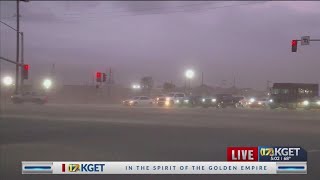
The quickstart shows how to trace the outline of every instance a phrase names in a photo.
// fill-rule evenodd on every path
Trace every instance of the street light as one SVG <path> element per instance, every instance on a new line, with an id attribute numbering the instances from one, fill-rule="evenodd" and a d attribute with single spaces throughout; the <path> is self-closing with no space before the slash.
<path id="1" fill-rule="evenodd" d="M 195 73 L 194 72 L 193 70 L 189 69 L 185 72 L 185 74 L 186 78 L 191 79 L 193 78 Z"/>
<path id="2" fill-rule="evenodd" d="M 43 82 L 43 86 L 47 89 L 49 89 L 52 85 L 52 81 L 49 79 L 45 79 Z"/>
<path id="3" fill-rule="evenodd" d="M 194 75 L 195 74 L 193 70 L 189 69 L 187 71 L 186 69 L 185 75 L 186 79 L 185 90 L 186 92 L 187 84 L 188 79 L 189 81 L 189 88 L 191 88 L 191 79 L 193 79 Z"/>
<path id="4" fill-rule="evenodd" d="M 13 85 L 13 78 L 9 76 L 7 76 L 3 78 L 2 81 L 5 86 L 9 86 Z"/>

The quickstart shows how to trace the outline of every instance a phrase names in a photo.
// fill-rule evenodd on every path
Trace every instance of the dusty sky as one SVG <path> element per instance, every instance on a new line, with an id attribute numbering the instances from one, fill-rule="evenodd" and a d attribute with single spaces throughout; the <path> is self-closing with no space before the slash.
<path id="1" fill-rule="evenodd" d="M 320 2 L 262 2 L 239 6 L 232 6 L 240 4 L 249 4 L 245 1 L 231 2 L 212 2 L 208 1 L 180 2 L 167 1 L 155 2 L 118 2 L 104 1 L 88 2 L 84 1 L 74 2 L 53 1 L 49 2 L 37 1 L 31 1 L 27 3 L 21 3 L 21 29 L 25 34 L 25 61 L 31 65 L 31 79 L 35 80 L 46 76 L 54 62 L 59 80 L 65 84 L 84 84 L 92 81 L 92 74 L 97 71 L 103 71 L 108 68 L 113 68 L 116 82 L 126 85 L 136 82 L 143 76 L 148 75 L 152 76 L 158 85 L 166 81 L 172 81 L 178 85 L 182 85 L 184 81 L 184 71 L 188 68 L 193 68 L 196 72 L 196 76 L 192 83 L 196 85 L 200 84 L 201 71 L 205 73 L 204 80 L 207 85 L 219 85 L 223 79 L 231 84 L 235 75 L 237 86 L 265 89 L 267 80 L 274 82 L 301 82 L 320 83 L 320 42 L 311 42 L 310 46 L 298 46 L 298 53 L 291 53 L 291 39 L 298 39 L 305 35 L 320 39 Z M 13 31 L 1 25 L 1 55 L 14 59 L 14 53 L 15 35 Z M 14 2 L 1 2 L 1 20 L 11 25 L 15 26 Z M 2 63 L 2 69 L 1 73 L 14 74 L 13 67 L 6 63 Z"/>

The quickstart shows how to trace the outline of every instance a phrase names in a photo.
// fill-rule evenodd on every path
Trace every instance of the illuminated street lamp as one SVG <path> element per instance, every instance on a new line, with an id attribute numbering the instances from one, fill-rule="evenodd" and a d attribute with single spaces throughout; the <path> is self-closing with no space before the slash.
<path id="1" fill-rule="evenodd" d="M 189 90 L 191 87 L 191 79 L 193 79 L 195 74 L 195 72 L 193 70 L 189 69 L 188 70 L 187 69 L 185 73 L 186 81 L 185 88 L 187 88 L 187 82 L 189 79 L 189 84 L 188 82 L 189 86 Z"/>
<path id="2" fill-rule="evenodd" d="M 2 82 L 5 86 L 9 86 L 13 85 L 13 78 L 9 76 L 5 76 L 2 80 Z"/>
<path id="3" fill-rule="evenodd" d="M 52 85 L 52 81 L 49 79 L 45 79 L 43 82 L 43 86 L 47 89 L 49 89 Z"/>
<path id="4" fill-rule="evenodd" d="M 193 70 L 189 69 L 185 72 L 186 79 L 187 78 L 188 79 L 192 79 L 194 77 L 194 73 L 195 74 Z"/>

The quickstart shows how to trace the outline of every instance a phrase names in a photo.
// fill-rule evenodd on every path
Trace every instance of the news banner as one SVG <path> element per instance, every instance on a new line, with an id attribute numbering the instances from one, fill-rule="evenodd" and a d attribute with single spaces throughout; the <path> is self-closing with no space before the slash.
<path id="1" fill-rule="evenodd" d="M 72 161 L 66 162 L 56 161 L 52 162 L 38 161 L 22 161 L 22 174 L 106 174 L 307 174 L 307 153 L 302 147 L 289 147 L 267 146 L 259 146 L 257 147 L 227 147 L 227 161 L 168 161 L 125 161 L 89 162 Z"/>

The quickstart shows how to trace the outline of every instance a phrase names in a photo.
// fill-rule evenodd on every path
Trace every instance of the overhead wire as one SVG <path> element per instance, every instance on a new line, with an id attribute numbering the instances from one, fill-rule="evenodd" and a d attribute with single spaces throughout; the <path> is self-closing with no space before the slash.
<path id="1" fill-rule="evenodd" d="M 187 9 L 180 9 L 171 11 L 161 12 L 145 13 L 137 14 L 133 14 L 115 15 L 112 16 L 112 14 L 112 13 L 106 15 L 111 15 L 111 16 L 103 16 L 106 17 L 113 18 L 124 17 L 128 17 L 128 16 L 132 17 L 136 16 L 155 15 L 162 15 L 178 13 L 184 12 L 193 13 L 201 13 L 201 12 L 213 10 L 227 8 L 240 6 L 244 6 L 263 3 L 267 2 L 265 1 L 259 1 L 257 2 L 253 2 L 238 4 L 226 5 L 222 6 L 218 6 L 206 8 L 196 8 L 189 10 L 191 9 L 185 10 Z M 159 8 L 149 8 L 151 9 L 146 9 L 140 11 L 149 11 L 153 9 L 161 9 Z M 120 12 L 128 12 L 132 13 L 132 11 L 128 10 Z M 71 18 L 84 18 L 82 17 L 68 17 Z M 86 17 L 89 18 L 96 18 L 96 16 L 92 17 Z M 176 6 L 173 8 L 181 7 L 183 6 Z M 193 5 L 189 5 L 191 7 L 195 5 L 194 3 Z M 185 8 L 187 5 L 184 5 Z M 199 5 L 198 3 L 197 5 Z M 135 12 L 137 12 L 136 10 Z"/>
<path id="2" fill-rule="evenodd" d="M 171 8 L 175 9 L 173 8 L 189 7 L 203 5 L 211 5 L 214 3 L 210 2 L 206 2 L 204 3 L 188 4 L 174 6 L 168 7 L 166 8 Z M 160 10 L 164 8 L 162 7 L 152 7 L 154 8 L 149 8 L 137 9 L 133 10 L 136 12 L 141 12 L 153 10 Z M 123 10 L 121 11 L 105 11 L 102 13 L 122 13 L 133 12 L 129 10 Z M 66 15 L 75 15 L 75 13 L 71 14 L 63 14 Z M 98 14 L 96 13 L 87 13 L 90 14 Z M 80 14 L 82 15 L 82 13 L 77 13 Z M 218 3 L 220 2 L 215 2 Z"/>

